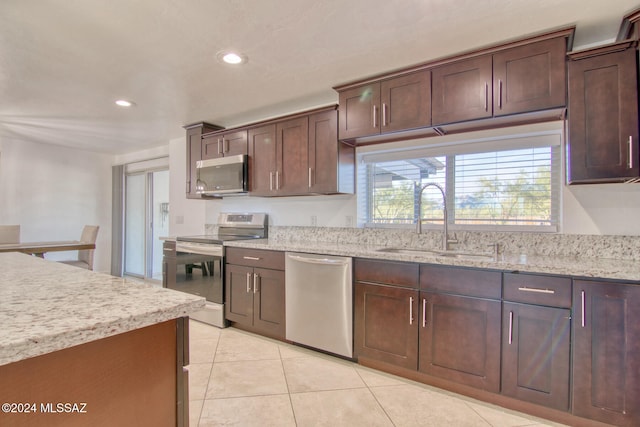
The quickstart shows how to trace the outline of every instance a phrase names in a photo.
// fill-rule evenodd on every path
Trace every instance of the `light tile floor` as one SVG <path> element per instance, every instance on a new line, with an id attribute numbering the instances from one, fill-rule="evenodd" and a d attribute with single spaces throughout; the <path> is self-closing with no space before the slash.
<path id="1" fill-rule="evenodd" d="M 192 320 L 190 324 L 190 363 L 189 370 L 190 426 L 302 426 L 444 426 L 451 427 L 466 426 L 499 427 L 532 426 L 560 426 L 554 423 L 478 401 L 364 367 L 348 361 L 231 328 L 220 329 Z"/>

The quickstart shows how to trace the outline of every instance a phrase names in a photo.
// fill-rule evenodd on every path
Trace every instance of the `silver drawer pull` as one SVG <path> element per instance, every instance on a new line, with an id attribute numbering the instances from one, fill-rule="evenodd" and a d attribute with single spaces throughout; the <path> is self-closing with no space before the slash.
<path id="1" fill-rule="evenodd" d="M 510 311 L 509 314 L 509 329 L 508 334 L 509 332 L 508 341 L 508 342 L 511 346 L 513 339 L 513 311 Z"/>
<path id="2" fill-rule="evenodd" d="M 250 293 L 251 291 L 251 278 L 252 274 L 251 273 L 247 273 L 246 281 L 247 289 L 247 293 Z"/>
<path id="3" fill-rule="evenodd" d="M 423 299 L 422 316 L 422 327 L 425 328 L 427 323 L 426 316 L 427 301 L 424 297 Z"/>
<path id="4" fill-rule="evenodd" d="M 412 325 L 413 323 L 414 318 L 413 317 L 413 297 L 410 297 L 409 300 L 410 305 L 409 320 L 409 324 Z"/>
<path id="5" fill-rule="evenodd" d="M 262 259 L 258 257 L 244 256 L 243 255 L 243 259 L 248 260 L 258 261 Z"/>
<path id="6" fill-rule="evenodd" d="M 176 250 L 174 249 L 165 248 L 164 251 L 167 252 L 173 252 Z"/>
<path id="7" fill-rule="evenodd" d="M 551 294 L 555 294 L 555 291 L 550 289 L 531 288 L 527 287 L 519 287 L 518 289 L 519 291 L 530 292 L 538 293 Z"/>

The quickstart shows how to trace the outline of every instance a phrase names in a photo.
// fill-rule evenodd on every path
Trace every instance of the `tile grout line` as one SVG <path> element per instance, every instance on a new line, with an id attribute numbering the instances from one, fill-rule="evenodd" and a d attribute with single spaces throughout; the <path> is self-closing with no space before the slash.
<path id="1" fill-rule="evenodd" d="M 396 424 L 388 413 L 384 406 L 378 399 L 371 389 L 369 385 L 362 376 L 360 371 L 361 370 L 357 369 L 357 365 L 358 364 L 354 365 L 354 369 L 362 381 L 373 398 L 382 410 L 385 415 L 393 426 L 396 427 Z"/>
<path id="2" fill-rule="evenodd" d="M 202 401 L 202 405 L 199 412 L 198 416 L 197 425 L 199 426 L 205 404 L 209 386 L 210 381 L 211 383 L 211 378 L 213 374 L 213 369 L 215 362 L 216 357 L 218 348 L 220 344 L 220 340 L 222 339 L 222 331 L 219 331 L 215 347 L 213 352 L 213 356 L 210 370 L 208 376 L 204 394 Z"/>
<path id="3" fill-rule="evenodd" d="M 277 345 L 279 346 L 277 346 L 284 378 L 287 391 L 287 394 L 293 417 L 294 423 L 297 427 L 297 422 L 295 410 L 293 404 L 291 397 L 291 393 L 288 382 L 287 377 L 286 371 L 284 365 L 284 361 L 282 357 L 281 348 L 280 344 Z"/>

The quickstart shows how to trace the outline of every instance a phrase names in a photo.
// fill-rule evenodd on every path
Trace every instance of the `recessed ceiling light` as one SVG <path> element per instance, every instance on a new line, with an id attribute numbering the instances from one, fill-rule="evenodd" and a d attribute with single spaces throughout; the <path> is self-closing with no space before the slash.
<path id="1" fill-rule="evenodd" d="M 116 100 L 115 102 L 118 106 L 125 107 L 130 107 L 136 105 L 132 102 L 127 100 L 121 99 L 120 100 Z"/>
<path id="2" fill-rule="evenodd" d="M 229 51 L 222 51 L 217 54 L 218 60 L 225 63 L 235 65 L 242 64 L 246 63 L 248 59 L 247 59 L 246 55 L 240 53 Z"/>

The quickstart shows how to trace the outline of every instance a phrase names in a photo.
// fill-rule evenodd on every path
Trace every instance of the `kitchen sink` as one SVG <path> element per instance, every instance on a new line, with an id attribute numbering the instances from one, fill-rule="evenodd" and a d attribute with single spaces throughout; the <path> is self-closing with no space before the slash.
<path id="1" fill-rule="evenodd" d="M 495 259 L 493 255 L 478 253 L 466 252 L 450 251 L 434 250 L 414 248 L 404 248 L 387 247 L 376 250 L 379 252 L 393 253 L 400 254 L 421 255 L 461 259 L 472 260 L 485 260 L 490 261 Z"/>

